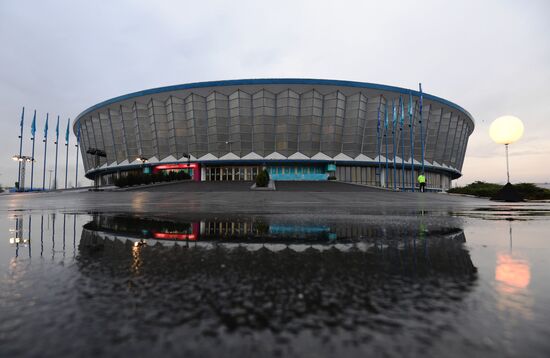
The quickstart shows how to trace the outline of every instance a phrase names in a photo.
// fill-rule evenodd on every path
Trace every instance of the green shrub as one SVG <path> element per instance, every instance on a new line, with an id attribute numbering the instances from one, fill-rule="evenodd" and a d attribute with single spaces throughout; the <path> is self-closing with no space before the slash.
<path id="1" fill-rule="evenodd" d="M 269 183 L 270 178 L 269 177 L 269 173 L 266 171 L 268 170 L 262 170 L 256 177 L 256 186 L 259 187 L 267 187 Z"/>
<path id="2" fill-rule="evenodd" d="M 114 184 L 118 187 L 124 187 L 128 185 L 128 183 L 127 176 L 120 176 L 119 178 L 115 179 Z"/>
<path id="3" fill-rule="evenodd" d="M 550 190 L 543 188 L 537 186 L 531 183 L 521 183 L 513 185 L 524 199 L 531 200 L 541 200 L 550 199 Z"/>
<path id="4" fill-rule="evenodd" d="M 171 172 L 166 174 L 162 173 L 147 174 L 143 173 L 129 173 L 126 175 L 120 176 L 119 178 L 115 179 L 114 184 L 118 187 L 124 187 L 144 184 L 148 184 L 168 181 L 185 180 L 191 178 L 189 174 L 182 171 L 178 172 Z"/>
<path id="5" fill-rule="evenodd" d="M 492 183 L 488 183 L 481 181 L 477 181 L 463 187 L 452 188 L 447 191 L 450 193 L 455 193 L 472 195 L 480 197 L 493 197 L 503 186 L 499 184 Z M 522 198 L 529 200 L 539 200 L 550 199 L 550 190 L 538 187 L 531 183 L 521 183 L 513 185 Z"/>
<path id="6" fill-rule="evenodd" d="M 488 183 L 481 181 L 477 181 L 464 187 L 460 187 L 454 188 L 448 190 L 449 193 L 455 193 L 472 195 L 482 197 L 491 197 L 495 195 L 497 191 L 501 189 L 502 185 L 492 183 Z"/>

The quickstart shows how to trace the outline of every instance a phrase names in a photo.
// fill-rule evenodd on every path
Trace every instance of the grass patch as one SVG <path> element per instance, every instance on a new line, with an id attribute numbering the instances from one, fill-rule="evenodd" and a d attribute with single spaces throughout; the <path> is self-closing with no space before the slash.
<path id="1" fill-rule="evenodd" d="M 477 181 L 466 186 L 449 189 L 448 192 L 451 193 L 466 194 L 481 197 L 493 197 L 503 186 L 499 184 L 492 183 L 488 183 L 481 181 Z M 514 184 L 514 187 L 523 198 L 527 200 L 541 200 L 550 199 L 550 190 L 548 189 L 541 188 L 531 183 L 520 183 L 518 184 Z"/>

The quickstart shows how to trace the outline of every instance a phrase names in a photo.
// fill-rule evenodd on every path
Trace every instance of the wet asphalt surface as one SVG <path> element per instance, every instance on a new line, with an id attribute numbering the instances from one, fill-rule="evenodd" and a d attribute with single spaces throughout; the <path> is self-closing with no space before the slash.
<path id="1" fill-rule="evenodd" d="M 283 183 L 277 192 L 250 192 L 248 183 L 217 183 L 202 185 L 185 183 L 121 192 L 75 192 L 9 195 L 0 196 L 0 210 L 5 228 L 15 228 L 9 235 L 29 239 L 18 245 L 0 242 L 0 357 L 190 356 L 195 357 L 243 356 L 280 357 L 378 356 L 459 357 L 466 355 L 496 357 L 545 356 L 550 350 L 547 340 L 550 309 L 542 303 L 550 296 L 550 288 L 545 288 L 548 249 L 540 233 L 546 231 L 550 210 L 547 204 L 533 203 L 508 206 L 482 199 L 431 193 L 399 193 L 340 183 Z M 530 291 L 525 291 L 520 281 L 494 278 L 501 261 L 521 278 L 525 261 L 534 272 Z M 512 222 L 516 226 L 515 255 L 511 254 Z M 506 235 L 503 248 L 499 244 L 500 237 Z M 538 248 L 527 252 L 521 247 Z"/>
<path id="2" fill-rule="evenodd" d="M 347 215 L 393 213 L 415 213 L 421 211 L 443 212 L 493 206 L 499 205 L 490 200 L 444 194 L 411 192 L 403 193 L 350 184 L 333 182 L 277 182 L 278 191 L 249 191 L 249 182 L 203 182 L 199 183 L 188 182 L 154 187 L 135 188 L 130 191 L 110 191 L 90 192 L 86 190 L 49 193 L 10 194 L 1 196 L 0 210 L 40 210 L 49 209 L 85 212 L 96 211 L 108 212 L 112 211 L 137 213 L 142 212 L 181 214 L 221 214 L 232 213 L 255 214 L 320 214 L 327 215 L 338 214 Z"/>

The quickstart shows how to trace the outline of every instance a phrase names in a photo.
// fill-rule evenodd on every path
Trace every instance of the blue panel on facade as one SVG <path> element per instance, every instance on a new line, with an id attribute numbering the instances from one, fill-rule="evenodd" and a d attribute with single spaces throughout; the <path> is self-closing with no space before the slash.
<path id="1" fill-rule="evenodd" d="M 330 228 L 326 226 L 299 226 L 277 225 L 270 225 L 269 230 L 270 234 L 286 234 L 284 235 L 301 233 L 304 234 L 316 234 L 320 233 L 329 232 Z"/>
<path id="2" fill-rule="evenodd" d="M 329 175 L 325 173 L 321 174 L 299 174 L 293 173 L 291 174 L 271 174 L 271 179 L 275 180 L 284 181 L 288 180 L 297 181 L 318 181 L 327 180 Z"/>

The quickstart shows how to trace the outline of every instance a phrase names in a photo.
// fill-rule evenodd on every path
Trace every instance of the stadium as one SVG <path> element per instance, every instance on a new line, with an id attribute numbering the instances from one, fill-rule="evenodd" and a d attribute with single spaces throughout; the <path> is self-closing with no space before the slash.
<path id="1" fill-rule="evenodd" d="M 442 98 L 408 89 L 378 84 L 348 81 L 312 79 L 247 79 L 193 83 L 150 89 L 121 96 L 99 103 L 82 112 L 73 122 L 73 131 L 80 139 L 80 147 L 87 179 L 100 179 L 101 185 L 111 185 L 117 177 L 131 173 L 150 173 L 186 171 L 197 181 L 252 181 L 261 169 L 267 169 L 273 180 L 334 180 L 400 189 L 413 189 L 417 175 L 424 169 L 428 188 L 443 190 L 449 188 L 452 180 L 460 177 L 469 136 L 475 127 L 473 117 L 460 106 Z"/>

